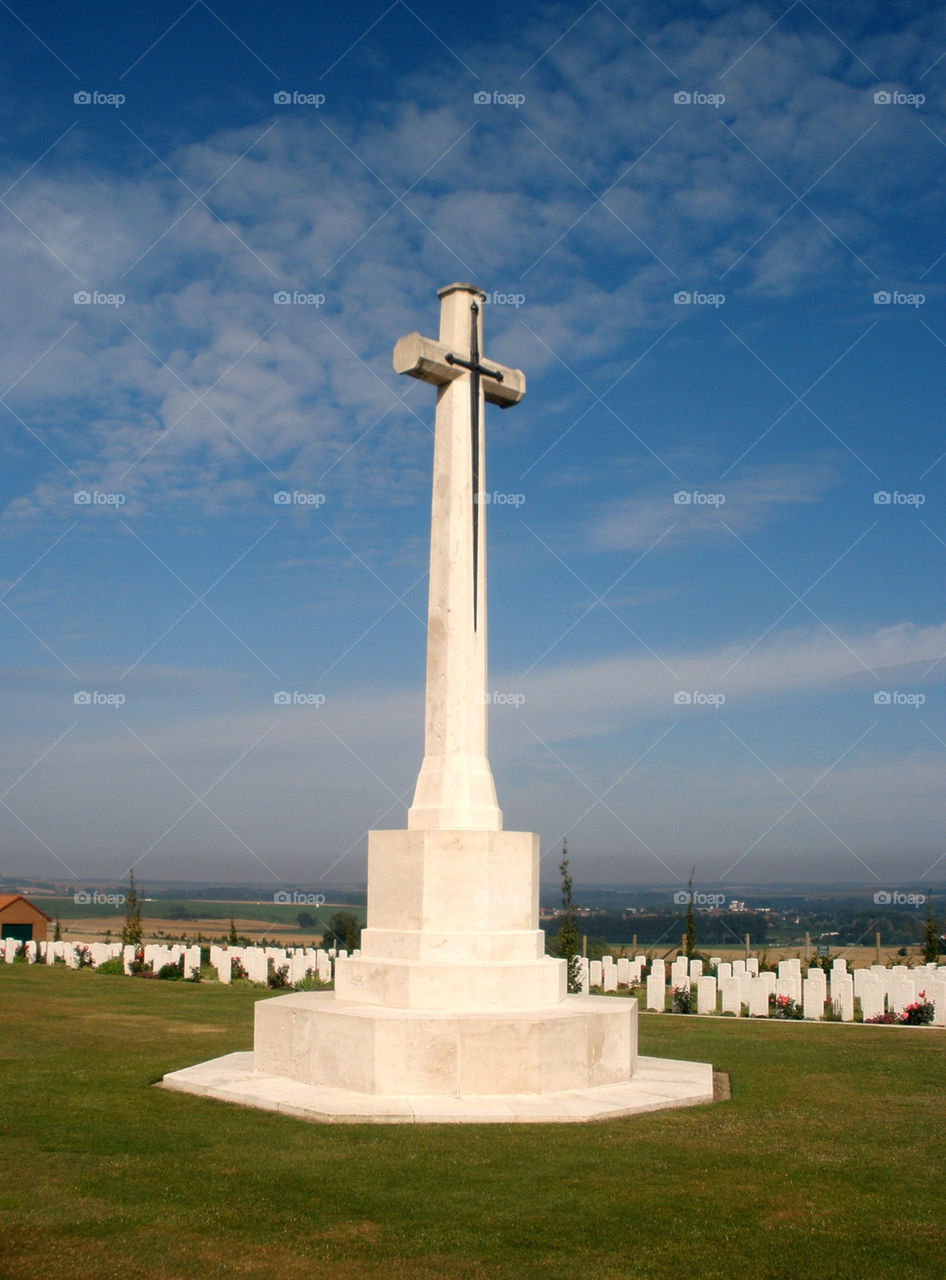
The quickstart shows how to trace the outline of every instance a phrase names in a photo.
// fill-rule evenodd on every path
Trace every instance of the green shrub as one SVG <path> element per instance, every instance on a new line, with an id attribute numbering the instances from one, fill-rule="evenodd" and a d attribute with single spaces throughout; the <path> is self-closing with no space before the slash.
<path id="1" fill-rule="evenodd" d="M 900 1015 L 899 1022 L 905 1025 L 931 1025 L 935 1015 L 935 1005 L 925 999 L 925 992 L 921 992 L 917 1000 L 907 1005 Z"/>
<path id="2" fill-rule="evenodd" d="M 295 991 L 319 991 L 330 990 L 334 987 L 331 981 L 323 981 L 319 979 L 315 970 L 309 969 L 302 980 L 294 984 L 292 989 Z"/>
<path id="3" fill-rule="evenodd" d="M 104 961 L 96 967 L 96 972 L 100 974 L 124 976 L 124 964 L 122 958 L 118 957 L 114 957 Z"/>
<path id="4" fill-rule="evenodd" d="M 685 986 L 674 987 L 671 997 L 671 1012 L 681 1014 L 689 1014 L 694 1011 L 693 1006 L 694 1003 L 692 989 L 688 984 Z"/>
<path id="5" fill-rule="evenodd" d="M 157 976 L 161 980 L 183 980 L 183 972 L 181 966 L 173 963 L 169 963 L 162 966 L 159 970 Z"/>

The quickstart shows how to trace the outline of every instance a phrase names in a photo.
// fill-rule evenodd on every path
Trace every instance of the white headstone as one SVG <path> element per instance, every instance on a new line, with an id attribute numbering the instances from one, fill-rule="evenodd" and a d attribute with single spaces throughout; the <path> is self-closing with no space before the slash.
<path id="1" fill-rule="evenodd" d="M 839 1012 L 842 1021 L 851 1023 L 854 1019 L 854 999 L 853 980 L 846 972 L 835 977 L 832 982 L 832 998 L 836 1008 Z"/>
<path id="2" fill-rule="evenodd" d="M 769 999 L 768 984 L 758 977 L 751 977 L 749 981 L 748 1002 L 749 1016 L 768 1017 L 769 1011 Z"/>
<path id="3" fill-rule="evenodd" d="M 884 1011 L 884 990 L 883 983 L 879 976 L 868 971 L 857 970 L 854 974 L 863 973 L 867 975 L 861 980 L 859 998 L 861 1003 L 862 1017 L 864 1021 L 883 1015 Z"/>
<path id="4" fill-rule="evenodd" d="M 934 1005 L 934 1025 L 942 1027 L 946 1026 L 946 981 L 936 978 L 929 985 L 927 991 L 927 997 Z"/>
<path id="5" fill-rule="evenodd" d="M 916 997 L 915 981 L 909 971 L 905 970 L 894 979 L 888 988 L 888 1010 L 898 1015 L 902 1013 L 908 1004 L 913 1003 Z"/>
<path id="6" fill-rule="evenodd" d="M 819 1020 L 824 1016 L 825 990 L 823 981 L 819 981 L 811 971 L 803 982 L 803 1012 L 806 1019 Z"/>
<path id="7" fill-rule="evenodd" d="M 699 976 L 696 981 L 697 989 L 697 1011 L 701 1014 L 715 1014 L 717 1010 L 717 988 L 716 979 L 711 976 Z"/>
<path id="8" fill-rule="evenodd" d="M 303 951 L 295 951 L 291 957 L 289 979 L 293 985 L 304 981 L 311 967 L 313 967 Z"/>
<path id="9" fill-rule="evenodd" d="M 186 949 L 184 953 L 184 975 L 185 979 L 199 978 L 201 966 L 201 947 L 197 944 Z"/>
<path id="10" fill-rule="evenodd" d="M 648 1010 L 656 1010 L 664 1012 L 666 1003 L 666 987 L 663 976 L 656 974 L 652 974 L 647 977 L 646 993 L 646 1004 Z"/>
<path id="11" fill-rule="evenodd" d="M 741 1017 L 742 1007 L 742 1000 L 741 983 L 739 978 L 733 977 L 723 978 L 720 984 L 721 1004 L 722 1013 L 733 1013 Z"/>

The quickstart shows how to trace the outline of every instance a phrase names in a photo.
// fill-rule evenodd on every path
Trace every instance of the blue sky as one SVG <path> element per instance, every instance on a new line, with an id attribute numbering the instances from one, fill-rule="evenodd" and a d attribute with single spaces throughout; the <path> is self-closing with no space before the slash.
<path id="1" fill-rule="evenodd" d="M 487 412 L 490 647 L 491 760 L 507 828 L 540 831 L 548 881 L 566 832 L 578 880 L 746 882 L 841 882 L 907 889 L 946 879 L 943 827 L 946 315 L 946 19 L 921 4 L 497 5 L 183 3 L 2 6 L 2 67 L 0 491 L 2 698 L 0 873 L 87 881 L 138 876 L 327 885 L 363 879 L 368 828 L 402 826 L 422 754 L 426 572 L 433 391 L 391 371 L 392 345 L 410 329 L 436 335 L 439 286 L 471 279 L 486 291 L 485 355 L 526 371 L 528 395 L 515 410 Z M 279 492 L 318 495 L 310 502 L 274 503 Z"/>

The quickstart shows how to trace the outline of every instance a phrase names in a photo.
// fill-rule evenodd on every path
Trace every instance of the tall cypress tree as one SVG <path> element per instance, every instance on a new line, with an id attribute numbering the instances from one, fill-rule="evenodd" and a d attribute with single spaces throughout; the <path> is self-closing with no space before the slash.
<path id="1" fill-rule="evenodd" d="M 125 923 L 122 930 L 122 945 L 132 945 L 137 949 L 142 945 L 142 914 L 141 901 L 136 888 L 133 868 L 130 872 L 130 881 L 126 904 Z"/>
<path id="2" fill-rule="evenodd" d="M 938 960 L 940 949 L 939 928 L 938 923 L 932 914 L 932 893 L 928 890 L 927 899 L 927 913 L 924 932 L 923 955 L 924 961 L 928 963 L 934 963 Z"/>
<path id="3" fill-rule="evenodd" d="M 688 897 L 685 922 L 684 952 L 688 959 L 692 959 L 696 949 L 696 940 L 695 919 L 693 905 L 693 878 L 695 871 L 695 866 L 691 871 L 688 883 Z"/>
<path id="4" fill-rule="evenodd" d="M 567 839 L 564 839 L 560 869 L 562 884 L 562 917 L 557 937 L 558 953 L 568 964 L 567 991 L 574 994 L 581 992 L 581 968 L 579 955 L 580 939 L 572 895 L 572 880 L 568 870 Z"/>

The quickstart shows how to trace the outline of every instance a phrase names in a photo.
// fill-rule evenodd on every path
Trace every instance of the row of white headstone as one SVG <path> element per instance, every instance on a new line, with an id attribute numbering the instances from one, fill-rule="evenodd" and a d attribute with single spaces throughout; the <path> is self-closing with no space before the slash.
<path id="1" fill-rule="evenodd" d="M 829 977 L 822 968 L 811 967 L 803 977 L 800 958 L 779 961 L 776 972 L 760 972 L 757 957 L 727 963 L 716 957 L 709 958 L 716 975 L 703 973 L 703 962 L 680 954 L 667 969 L 664 959 L 654 959 L 648 968 L 647 956 L 637 955 L 633 960 L 606 955 L 600 961 L 581 958 L 582 992 L 597 988 L 609 993 L 621 987 L 645 986 L 644 1008 L 664 1012 L 669 990 L 695 993 L 697 1013 L 742 1015 L 744 1007 L 750 1016 L 769 1016 L 770 1001 L 791 1001 L 802 1008 L 804 1019 L 822 1020 L 828 1002 L 841 1021 L 854 1021 L 854 1000 L 859 998 L 864 1021 L 888 1013 L 897 1015 L 922 997 L 934 1005 L 934 1025 L 946 1026 L 946 966 L 929 963 L 918 967 L 873 965 L 848 972 L 846 959 L 836 958 Z"/>
<path id="2" fill-rule="evenodd" d="M 13 938 L 6 938 L 0 946 L 0 960 L 11 964 L 18 950 L 23 945 L 27 962 L 52 964 L 61 960 L 68 968 L 79 968 L 89 961 L 94 968 L 109 960 L 122 959 L 125 974 L 131 974 L 136 952 L 134 946 L 123 946 L 120 942 L 112 943 L 73 941 L 28 941 L 24 944 Z M 193 977 L 195 970 L 199 975 L 201 960 L 201 950 L 199 946 L 186 947 L 180 944 L 163 945 L 149 944 L 144 947 L 144 963 L 157 972 L 166 964 L 180 965 L 183 960 L 184 977 Z"/>
<path id="3" fill-rule="evenodd" d="M 345 948 L 333 953 L 320 948 L 236 947 L 210 946 L 210 963 L 217 971 L 219 982 L 230 983 L 234 961 L 238 963 L 245 972 L 249 981 L 263 984 L 267 983 L 270 960 L 276 972 L 286 966 L 288 984 L 294 986 L 310 977 L 327 984 L 333 979 L 333 959 L 345 957 L 348 953 Z"/>
<path id="4" fill-rule="evenodd" d="M 268 981 L 270 961 L 276 971 L 286 966 L 288 984 L 294 985 L 312 976 L 325 983 L 332 981 L 334 958 L 347 956 L 347 951 L 329 952 L 321 949 L 264 947 L 253 946 L 228 948 L 212 945 L 210 949 L 210 965 L 216 969 L 220 983 L 231 982 L 234 960 L 239 962 L 249 981 L 265 985 Z M 0 942 L 0 961 L 12 963 L 19 949 L 23 946 L 27 962 L 53 964 L 59 959 L 69 968 L 80 968 L 87 959 L 95 969 L 107 960 L 122 959 L 125 974 L 132 974 L 136 953 L 134 946 L 111 943 L 74 941 L 25 942 L 9 937 Z M 165 965 L 182 965 L 185 978 L 199 977 L 201 962 L 201 946 L 146 944 L 143 949 L 143 962 L 157 974 Z"/>

